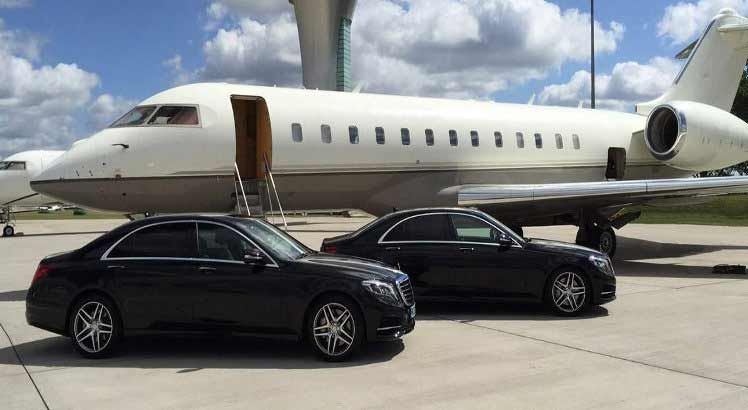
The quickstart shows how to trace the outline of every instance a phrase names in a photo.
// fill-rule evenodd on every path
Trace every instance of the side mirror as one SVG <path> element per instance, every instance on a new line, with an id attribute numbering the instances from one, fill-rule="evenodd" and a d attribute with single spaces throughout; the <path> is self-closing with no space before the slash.
<path id="1" fill-rule="evenodd" d="M 507 235 L 503 232 L 499 237 L 497 242 L 502 248 L 506 248 L 510 247 L 514 245 L 514 241 Z"/>
<path id="2" fill-rule="evenodd" d="M 247 250 L 244 256 L 244 263 L 251 265 L 260 265 L 264 264 L 264 258 L 261 251 L 257 249 L 251 249 Z"/>

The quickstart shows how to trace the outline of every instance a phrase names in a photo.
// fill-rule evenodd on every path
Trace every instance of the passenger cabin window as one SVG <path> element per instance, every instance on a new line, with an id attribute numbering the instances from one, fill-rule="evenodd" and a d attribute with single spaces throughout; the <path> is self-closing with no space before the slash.
<path id="1" fill-rule="evenodd" d="M 197 256 L 196 226 L 194 222 L 178 222 L 161 224 L 150 226 L 137 231 L 128 236 L 109 253 L 108 258 L 193 258 Z"/>
<path id="2" fill-rule="evenodd" d="M 573 147 L 575 150 L 579 150 L 581 148 L 580 139 L 578 135 L 577 134 L 573 134 L 572 136 L 573 142 Z"/>
<path id="3" fill-rule="evenodd" d="M 321 127 L 321 137 L 322 143 L 326 144 L 330 144 L 332 141 L 331 127 L 329 125 L 323 124 Z"/>
<path id="4" fill-rule="evenodd" d="M 301 143 L 303 140 L 303 135 L 302 128 L 301 124 L 297 123 L 293 123 L 292 126 L 292 140 L 297 143 Z"/>
<path id="5" fill-rule="evenodd" d="M 473 147 L 478 147 L 480 142 L 479 141 L 479 135 L 477 131 L 474 130 L 470 132 L 471 138 L 471 143 Z"/>
<path id="6" fill-rule="evenodd" d="M 386 235 L 382 242 L 442 242 L 451 240 L 449 221 L 447 215 L 441 214 L 424 215 L 405 220 L 397 225 L 390 231 Z"/>
<path id="7" fill-rule="evenodd" d="M 148 122 L 149 125 L 197 125 L 199 124 L 197 107 L 191 106 L 161 106 L 151 118 Z"/>
<path id="8" fill-rule="evenodd" d="M 497 148 L 502 148 L 503 146 L 503 136 L 501 132 L 495 132 L 494 134 L 495 140 L 495 144 Z"/>
<path id="9" fill-rule="evenodd" d="M 133 109 L 109 126 L 113 128 L 118 127 L 139 126 L 144 124 L 145 122 L 157 108 L 156 106 L 138 106 Z"/>
<path id="10" fill-rule="evenodd" d="M 401 131 L 401 140 L 403 145 L 410 145 L 411 141 L 410 140 L 410 136 L 409 129 L 405 128 L 402 128 Z"/>
<path id="11" fill-rule="evenodd" d="M 249 250 L 255 248 L 252 244 L 231 229 L 219 225 L 204 223 L 198 223 L 198 257 L 202 259 L 207 259 L 228 261 L 243 262 L 245 256 Z"/>
<path id="12" fill-rule="evenodd" d="M 450 145 L 453 146 L 458 146 L 458 136 L 456 130 L 449 130 L 449 135 Z"/>
<path id="13" fill-rule="evenodd" d="M 433 146 L 435 142 L 434 135 L 434 133 L 432 129 L 427 129 L 425 130 L 426 142 L 427 146 Z"/>
<path id="14" fill-rule="evenodd" d="M 349 126 L 349 135 L 350 143 L 353 144 L 359 144 L 359 137 L 358 128 L 355 126 Z"/>
<path id="15" fill-rule="evenodd" d="M 517 146 L 517 147 L 522 149 L 523 148 L 525 147 L 523 133 L 519 132 L 517 134 L 516 132 Z"/>
<path id="16" fill-rule="evenodd" d="M 537 149 L 542 149 L 543 147 L 542 135 L 540 133 L 536 133 L 535 135 L 534 133 L 535 145 Z"/>
<path id="17" fill-rule="evenodd" d="M 452 214 L 450 217 L 455 230 L 454 235 L 457 240 L 461 242 L 488 243 L 497 243 L 502 233 L 491 225 L 479 219 L 469 216 Z"/>
<path id="18" fill-rule="evenodd" d="M 376 127 L 375 129 L 376 139 L 376 144 L 381 145 L 385 144 L 385 133 L 383 128 L 381 127 Z"/>
<path id="19" fill-rule="evenodd" d="M 3 161 L 5 162 L 0 162 L 0 171 L 2 171 L 6 170 L 11 171 L 26 170 L 26 162 L 18 161 Z"/>
<path id="20" fill-rule="evenodd" d="M 557 134 L 555 135 L 556 143 L 556 148 L 559 149 L 563 149 L 564 145 L 563 142 L 563 138 L 561 134 Z"/>

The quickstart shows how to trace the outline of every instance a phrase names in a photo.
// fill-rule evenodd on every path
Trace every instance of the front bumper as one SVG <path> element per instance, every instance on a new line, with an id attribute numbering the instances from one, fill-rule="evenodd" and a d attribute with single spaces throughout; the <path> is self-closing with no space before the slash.
<path id="1" fill-rule="evenodd" d="M 602 305 L 614 301 L 616 298 L 616 281 L 615 277 L 605 275 L 601 275 L 597 279 L 596 284 L 594 287 L 595 290 L 593 298 L 593 303 L 597 305 Z"/>
<path id="2" fill-rule="evenodd" d="M 367 340 L 371 342 L 378 341 L 393 341 L 398 339 L 414 330 L 415 324 L 415 305 L 411 307 L 380 307 L 367 309 L 365 313 L 367 326 Z"/>

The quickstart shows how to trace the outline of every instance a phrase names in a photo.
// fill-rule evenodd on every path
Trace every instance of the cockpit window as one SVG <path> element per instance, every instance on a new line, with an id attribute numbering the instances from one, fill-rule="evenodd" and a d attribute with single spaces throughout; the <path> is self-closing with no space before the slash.
<path id="1" fill-rule="evenodd" d="M 111 125 L 112 128 L 117 127 L 121 127 L 136 126 L 143 125 L 145 122 L 155 110 L 158 107 L 154 106 L 138 106 L 133 109 Z"/>
<path id="2" fill-rule="evenodd" d="M 0 162 L 0 171 L 9 170 L 15 170 L 13 171 L 22 170 L 26 170 L 26 164 L 25 162 L 17 161 L 3 161 L 5 162 Z"/>
<path id="3" fill-rule="evenodd" d="M 149 125 L 199 125 L 197 108 L 193 106 L 161 106 L 151 118 L 148 122 Z"/>

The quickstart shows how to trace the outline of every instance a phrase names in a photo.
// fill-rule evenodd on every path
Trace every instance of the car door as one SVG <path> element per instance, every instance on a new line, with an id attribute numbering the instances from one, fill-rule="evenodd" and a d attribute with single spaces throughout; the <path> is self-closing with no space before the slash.
<path id="1" fill-rule="evenodd" d="M 378 244 L 386 262 L 398 267 L 410 276 L 417 296 L 428 297 L 455 296 L 455 280 L 453 268 L 454 256 L 457 251 L 457 247 L 451 239 L 451 226 L 448 216 L 443 213 L 433 213 L 414 216 L 401 221 L 395 225 L 383 235 Z"/>
<path id="2" fill-rule="evenodd" d="M 191 221 L 181 221 L 148 225 L 133 232 L 114 245 L 102 258 L 103 267 L 114 275 L 116 297 L 120 302 L 126 328 L 134 329 L 150 329 L 167 330 L 190 329 L 193 324 L 193 305 L 196 297 L 194 288 L 189 285 L 195 268 L 196 246 L 196 224 Z"/>
<path id="3" fill-rule="evenodd" d="M 223 330 L 234 330 L 251 333 L 288 333 L 292 332 L 287 323 L 283 302 L 284 275 L 281 268 L 274 260 L 240 232 L 226 225 L 209 222 L 199 222 L 198 227 L 198 258 L 199 264 L 196 269 L 200 277 L 197 281 L 201 290 L 200 299 L 195 308 L 195 319 L 204 329 Z M 260 262 L 249 264 L 244 262 L 245 256 L 252 250 L 260 251 L 263 258 Z"/>
<path id="4" fill-rule="evenodd" d="M 531 296 L 530 285 L 538 275 L 542 275 L 542 261 L 529 257 L 518 243 L 512 241 L 512 246 L 502 246 L 499 242 L 500 237 L 505 234 L 501 229 L 474 215 L 452 213 L 450 217 L 454 231 L 454 236 L 459 243 L 462 264 L 455 266 L 465 297 L 476 299 L 485 298 L 522 298 Z"/>

